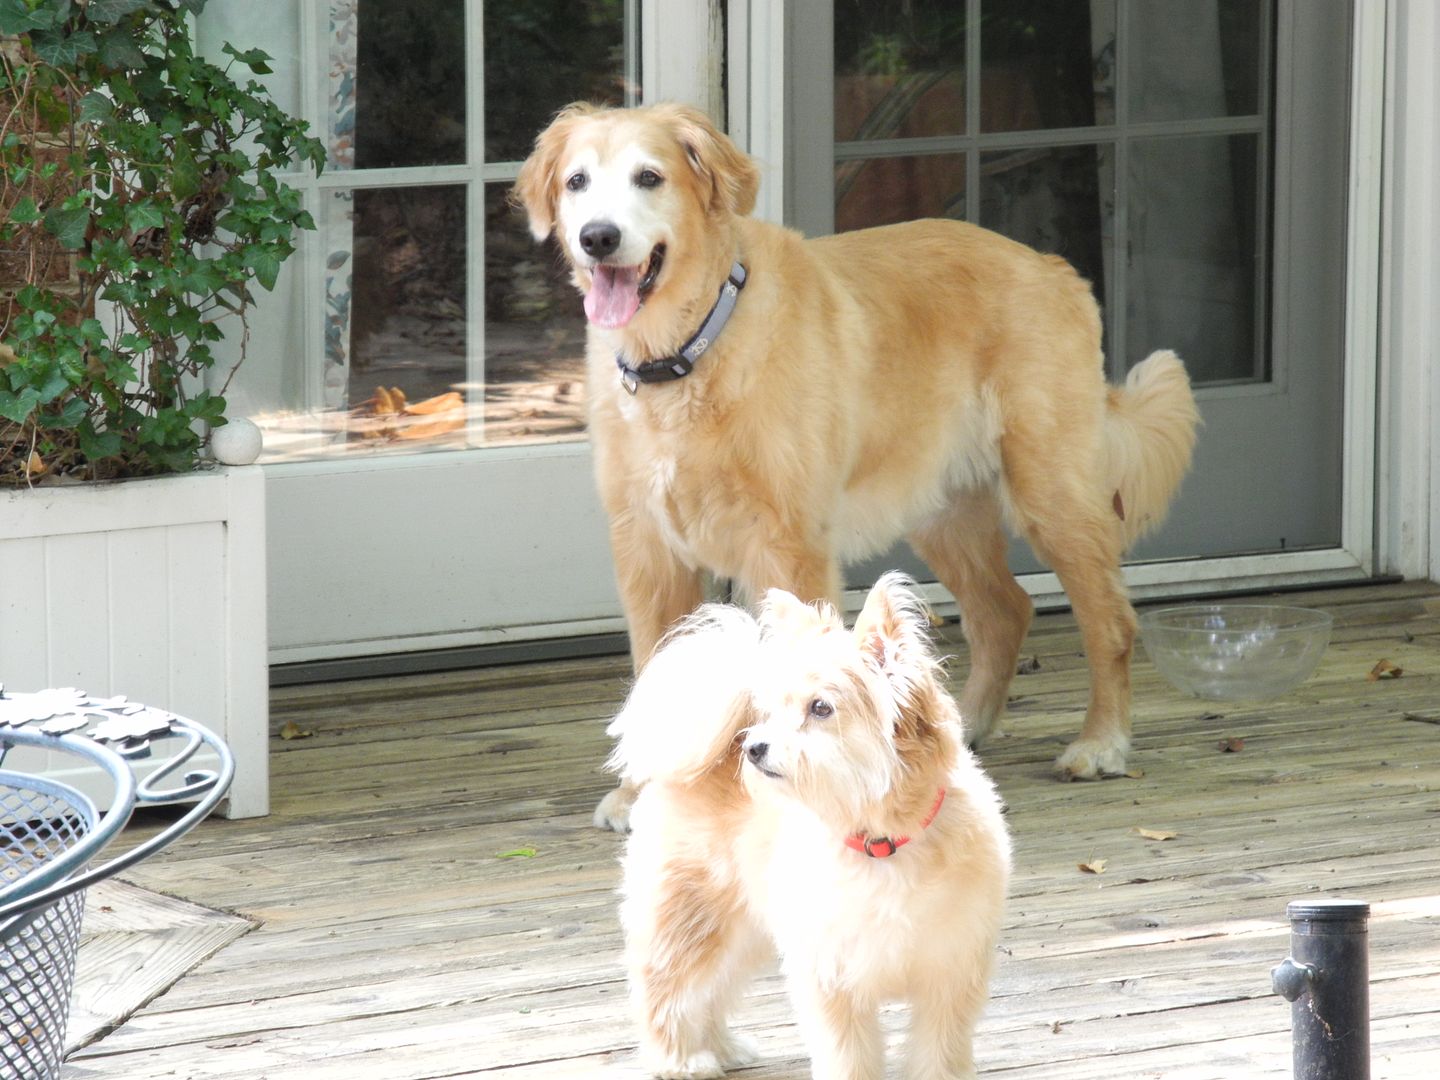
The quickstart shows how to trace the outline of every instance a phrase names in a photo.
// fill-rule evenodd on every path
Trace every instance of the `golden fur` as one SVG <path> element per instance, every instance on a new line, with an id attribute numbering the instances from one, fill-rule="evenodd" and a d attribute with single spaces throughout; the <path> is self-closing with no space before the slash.
<path id="1" fill-rule="evenodd" d="M 774 587 L 838 604 L 843 562 L 879 553 L 904 536 L 959 602 L 972 659 L 960 706 L 972 743 L 988 735 L 1000 717 L 1032 612 L 1031 601 L 1006 567 L 1004 528 L 1020 533 L 1060 578 L 1080 624 L 1091 673 L 1091 694 L 1083 729 L 1055 764 L 1065 778 L 1124 772 L 1129 743 L 1129 664 L 1136 623 L 1118 569 L 1125 546 L 1161 520 L 1190 459 L 1197 414 L 1183 367 L 1173 353 L 1157 352 L 1133 368 L 1123 388 L 1104 381 L 1100 314 L 1088 284 L 1065 262 L 969 224 L 931 219 L 813 239 L 751 217 L 759 176 L 755 164 L 695 110 L 673 104 L 618 111 L 579 105 L 565 109 L 540 137 L 514 188 L 537 237 L 558 236 L 581 292 L 594 292 L 598 267 L 576 238 L 587 220 L 623 218 L 625 257 L 643 274 L 655 242 L 665 246 L 654 288 L 624 325 L 590 327 L 588 349 L 589 433 L 637 670 L 668 628 L 701 602 L 701 571 L 736 580 L 751 599 Z M 616 352 L 635 364 L 671 354 L 698 328 L 737 257 L 750 275 L 731 320 L 688 378 L 626 392 L 616 375 Z M 603 803 L 596 820 L 623 829 L 628 787 Z M 642 188 L 641 169 L 662 182 Z"/>
<path id="2" fill-rule="evenodd" d="M 817 1077 L 876 1080 L 884 1076 L 884 1050 L 878 1014 L 884 1001 L 906 1001 L 911 1011 L 906 1075 L 914 1080 L 954 1080 L 974 1076 L 971 1035 L 985 1002 L 1008 878 L 1009 845 L 997 796 L 962 741 L 958 712 L 927 641 L 927 615 L 899 575 L 885 575 L 850 633 L 827 604 L 817 610 L 778 590 L 767 594 L 758 620 L 737 608 L 707 605 L 663 641 L 611 728 L 618 742 L 610 764 L 643 788 L 635 804 L 623 867 L 621 919 L 642 1058 L 653 1076 L 710 1078 L 754 1059 L 754 1050 L 730 1031 L 727 1022 L 751 974 L 778 952 Z M 852 834 L 909 838 L 890 858 L 873 858 L 844 844 Z M 932 821 L 923 824 L 942 788 L 947 793 Z"/>

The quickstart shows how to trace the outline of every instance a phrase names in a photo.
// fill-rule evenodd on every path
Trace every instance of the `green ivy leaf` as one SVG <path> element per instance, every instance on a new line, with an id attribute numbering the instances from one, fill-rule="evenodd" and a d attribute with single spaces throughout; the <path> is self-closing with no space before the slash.
<path id="1" fill-rule="evenodd" d="M 26 387 L 17 393 L 0 390 L 0 416 L 19 424 L 25 422 L 34 411 L 39 401 L 39 393 L 33 387 Z"/>
<path id="2" fill-rule="evenodd" d="M 93 91 L 84 95 L 78 103 L 77 118 L 80 122 L 92 122 L 109 118 L 114 112 L 114 104 L 107 95 Z"/>
<path id="3" fill-rule="evenodd" d="M 170 179 L 172 190 L 177 200 L 184 200 L 198 192 L 201 182 L 200 174 L 192 151 L 188 143 L 181 136 L 174 139 L 173 160 Z"/>
<path id="4" fill-rule="evenodd" d="M 134 38 L 124 28 L 111 28 L 100 34 L 98 41 L 98 52 L 101 63 L 108 68 L 131 70 L 143 68 L 146 63 L 146 56 L 136 43 Z"/>
<path id="5" fill-rule="evenodd" d="M 32 223 L 39 220 L 41 216 L 33 198 L 28 195 L 19 200 L 10 212 L 9 220 L 22 224 Z"/>
<path id="6" fill-rule="evenodd" d="M 55 12 L 44 7 L 31 11 L 23 0 L 0 0 L 0 34 L 9 35 L 25 34 L 31 31 L 47 29 L 55 24 Z"/>
<path id="7" fill-rule="evenodd" d="M 83 246 L 86 231 L 90 221 L 90 213 L 87 207 L 68 209 L 61 207 L 53 208 L 44 215 L 44 228 L 58 239 L 62 247 L 71 250 L 76 250 Z"/>
<path id="8" fill-rule="evenodd" d="M 32 33 L 31 38 L 37 57 L 51 66 L 63 68 L 72 67 L 77 64 L 81 57 L 95 53 L 99 46 L 93 31 L 77 31 L 67 35 L 46 30 Z"/>
<path id="9" fill-rule="evenodd" d="M 252 247 L 245 252 L 244 265 L 255 273 L 257 280 L 266 291 L 273 291 L 276 284 L 281 263 L 279 258 L 271 252 L 263 248 Z"/>
<path id="10" fill-rule="evenodd" d="M 112 25 L 128 14 L 141 9 L 153 9 L 150 0 L 91 0 L 85 12 L 87 17 L 92 22 L 108 25 Z"/>
<path id="11" fill-rule="evenodd" d="M 158 207 L 151 203 L 145 202 L 130 203 L 125 209 L 126 226 L 135 233 L 149 228 L 159 228 L 165 226 L 166 220 L 164 212 Z"/>

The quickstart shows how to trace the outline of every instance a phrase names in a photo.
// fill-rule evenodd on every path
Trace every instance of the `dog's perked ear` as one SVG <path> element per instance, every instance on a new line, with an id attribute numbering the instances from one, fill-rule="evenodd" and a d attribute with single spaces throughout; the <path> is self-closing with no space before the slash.
<path id="1" fill-rule="evenodd" d="M 924 602 L 913 590 L 913 584 L 903 573 L 892 571 L 882 576 L 870 592 L 855 625 L 855 635 L 862 649 L 881 671 L 888 674 L 901 667 L 910 667 L 929 660 L 929 612 Z"/>
<path id="2" fill-rule="evenodd" d="M 773 588 L 767 590 L 760 604 L 759 617 L 760 625 L 770 634 L 813 629 L 829 622 L 840 626 L 839 617 L 828 604 L 814 605 L 806 603 L 783 589 Z"/>
<path id="3" fill-rule="evenodd" d="M 601 107 L 584 102 L 576 102 L 562 108 L 549 126 L 537 136 L 533 151 L 523 164 L 510 194 L 511 203 L 522 207 L 528 215 L 530 229 L 536 241 L 543 241 L 551 234 L 556 220 L 560 178 L 558 174 L 564 149 L 572 131 L 581 120 L 601 111 Z"/>
<path id="4" fill-rule="evenodd" d="M 675 135 L 684 149 L 690 165 L 710 189 L 709 209 L 711 213 L 726 212 L 742 216 L 750 214 L 754 207 L 758 193 L 760 174 L 754 159 L 739 149 L 729 137 L 718 130 L 704 112 L 692 107 L 681 105 L 658 106 L 667 113 Z"/>

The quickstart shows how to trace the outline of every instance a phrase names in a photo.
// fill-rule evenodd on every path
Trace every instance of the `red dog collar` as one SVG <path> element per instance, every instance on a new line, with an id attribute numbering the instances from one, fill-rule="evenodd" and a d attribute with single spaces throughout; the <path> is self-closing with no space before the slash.
<path id="1" fill-rule="evenodd" d="M 863 834 L 857 833 L 845 837 L 844 844 L 849 848 L 863 853 L 872 858 L 888 858 L 911 840 L 908 836 L 892 837 L 869 837 Z M 946 796 L 946 790 L 941 788 L 929 813 L 920 825 L 921 829 L 928 827 L 937 817 Z"/>

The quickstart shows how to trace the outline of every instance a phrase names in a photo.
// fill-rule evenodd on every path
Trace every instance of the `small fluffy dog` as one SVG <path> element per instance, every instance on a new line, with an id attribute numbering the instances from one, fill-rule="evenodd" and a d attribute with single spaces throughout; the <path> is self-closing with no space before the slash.
<path id="1" fill-rule="evenodd" d="M 624 859 L 621 914 L 633 1002 L 640 1025 L 642 1058 L 656 1077 L 714 1077 L 755 1057 L 726 1024 L 750 975 L 777 950 L 817 1078 L 883 1078 L 884 1049 L 878 1011 L 884 1001 L 905 1000 L 911 1008 L 906 1075 L 917 1080 L 973 1078 L 972 1032 L 985 1002 L 1009 872 L 1009 843 L 996 793 L 963 743 L 958 713 L 927 640 L 927 613 L 898 574 L 880 579 L 851 633 L 828 605 L 813 607 L 778 589 L 767 594 L 757 620 L 739 608 L 707 604 L 664 640 L 609 730 L 619 739 L 610 764 L 640 788 Z"/>
<path id="2" fill-rule="evenodd" d="M 997 724 L 1029 625 L 1033 605 L 1007 567 L 1004 525 L 1024 535 L 1065 587 L 1081 629 L 1092 680 L 1084 728 L 1055 764 L 1067 779 L 1123 772 L 1129 745 L 1129 665 L 1136 622 L 1118 568 L 1126 545 L 1160 521 L 1190 461 L 1197 415 L 1184 368 L 1173 354 L 1160 351 L 1133 367 L 1122 389 L 1105 383 L 1099 311 L 1089 287 L 1067 263 L 972 225 L 934 219 L 813 239 L 750 217 L 760 180 L 756 165 L 698 111 L 673 104 L 620 111 L 572 104 L 540 136 L 513 189 L 537 239 L 556 233 L 589 316 L 587 394 L 594 463 L 637 671 L 667 629 L 702 602 L 701 571 L 734 580 L 752 601 L 772 587 L 839 606 L 842 563 L 880 553 L 905 537 L 960 605 L 972 666 L 960 700 L 969 739 L 977 743 Z M 621 787 L 598 810 L 596 821 L 622 830 L 633 787 Z"/>

